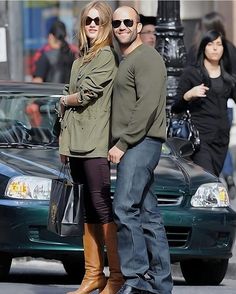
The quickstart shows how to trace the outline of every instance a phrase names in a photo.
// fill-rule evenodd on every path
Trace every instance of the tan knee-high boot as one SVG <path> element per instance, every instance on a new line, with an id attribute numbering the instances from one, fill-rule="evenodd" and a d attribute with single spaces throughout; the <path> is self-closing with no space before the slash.
<path id="1" fill-rule="evenodd" d="M 102 292 L 100 293 L 103 294 L 116 294 L 121 287 L 123 285 L 124 281 L 122 274 L 120 270 L 120 265 L 118 253 L 117 242 L 117 228 L 114 222 L 110 222 L 112 223 L 102 224 L 103 229 L 104 239 L 107 252 L 109 271 L 110 271 L 110 275 L 106 286 Z"/>
<path id="2" fill-rule="evenodd" d="M 101 224 L 92 224 L 84 223 L 84 229 L 83 242 L 84 246 L 85 268 L 85 274 L 81 284 L 78 290 L 71 292 L 66 293 L 69 294 L 87 294 L 99 288 L 99 292 L 103 290 L 106 284 L 106 278 L 103 272 L 104 266 L 104 243 L 102 229 Z"/>

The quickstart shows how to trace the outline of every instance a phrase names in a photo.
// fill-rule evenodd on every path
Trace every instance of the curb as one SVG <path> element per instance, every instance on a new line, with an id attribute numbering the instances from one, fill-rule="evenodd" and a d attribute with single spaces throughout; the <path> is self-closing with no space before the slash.
<path id="1" fill-rule="evenodd" d="M 61 264 L 61 262 L 57 260 L 47 260 L 39 258 L 35 259 L 33 259 L 29 257 L 20 257 L 22 258 L 17 258 L 13 259 L 13 265 L 22 264 L 26 262 L 27 263 L 33 265 L 33 267 L 39 267 L 44 268 L 47 263 L 51 262 L 51 265 L 56 265 Z M 234 262 L 229 262 L 227 272 L 225 276 L 225 280 L 226 279 L 236 280 L 236 263 Z M 171 267 L 172 276 L 174 277 L 183 278 L 183 276 L 180 268 L 180 264 L 178 263 L 174 264 L 172 264 Z M 109 272 L 107 267 L 105 267 L 105 273 L 108 274 L 108 272 Z M 235 262 L 235 258 L 233 258 L 234 260 Z"/>

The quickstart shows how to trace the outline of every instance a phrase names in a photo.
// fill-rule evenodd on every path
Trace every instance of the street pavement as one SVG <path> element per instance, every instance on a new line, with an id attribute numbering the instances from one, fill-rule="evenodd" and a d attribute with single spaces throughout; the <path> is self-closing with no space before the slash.
<path id="1" fill-rule="evenodd" d="M 8 278 L 0 283 L 0 293 L 9 294 L 14 294 L 18 293 L 27 294 L 64 294 L 70 291 L 73 291 L 79 287 L 78 281 L 67 276 L 61 263 L 57 261 L 49 261 L 38 259 L 33 259 L 26 261 L 18 259 L 13 261 L 13 264 L 11 269 L 11 273 Z M 204 293 L 215 294 L 236 294 L 236 280 L 230 279 L 226 279 L 218 286 L 194 286 L 186 285 L 184 279 L 173 275 L 174 283 L 173 294 L 200 294 Z M 107 267 L 104 273 L 108 274 Z M 98 294 L 95 291 L 90 294 Z"/>

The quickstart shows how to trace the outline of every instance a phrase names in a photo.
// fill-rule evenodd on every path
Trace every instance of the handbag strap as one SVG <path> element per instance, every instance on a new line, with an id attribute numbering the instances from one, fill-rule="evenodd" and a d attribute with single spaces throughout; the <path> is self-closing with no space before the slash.
<path id="1" fill-rule="evenodd" d="M 71 176 L 70 167 L 68 163 L 64 164 L 62 164 L 61 169 L 60 167 L 59 178 L 60 178 L 70 182 L 73 183 L 73 180 Z"/>

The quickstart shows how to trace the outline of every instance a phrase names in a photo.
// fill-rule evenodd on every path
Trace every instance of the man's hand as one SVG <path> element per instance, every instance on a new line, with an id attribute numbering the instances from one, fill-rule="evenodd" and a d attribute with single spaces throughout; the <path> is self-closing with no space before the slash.
<path id="1" fill-rule="evenodd" d="M 108 155 L 108 161 L 111 161 L 113 163 L 119 163 L 121 158 L 124 154 L 124 152 L 115 146 L 114 146 L 109 150 Z"/>

